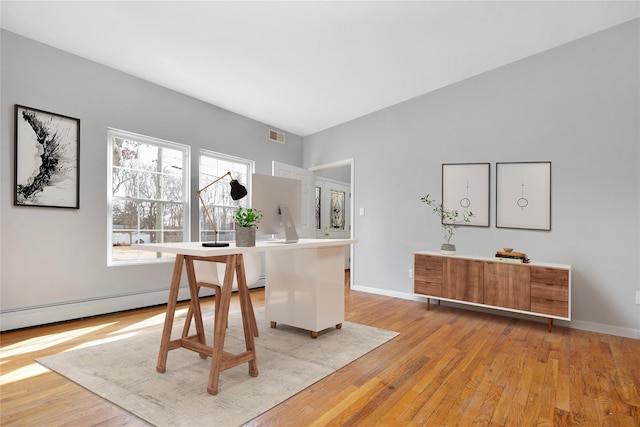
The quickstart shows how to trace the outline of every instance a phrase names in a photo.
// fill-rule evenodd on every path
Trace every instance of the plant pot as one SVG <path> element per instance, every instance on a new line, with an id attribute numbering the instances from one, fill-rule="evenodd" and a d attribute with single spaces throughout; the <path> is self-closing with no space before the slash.
<path id="1" fill-rule="evenodd" d="M 236 230 L 236 247 L 251 247 L 255 246 L 256 227 L 237 227 Z"/>
<path id="2" fill-rule="evenodd" d="M 447 255 L 455 255 L 456 253 L 456 248 L 454 244 L 444 243 L 441 247 L 441 253 Z"/>

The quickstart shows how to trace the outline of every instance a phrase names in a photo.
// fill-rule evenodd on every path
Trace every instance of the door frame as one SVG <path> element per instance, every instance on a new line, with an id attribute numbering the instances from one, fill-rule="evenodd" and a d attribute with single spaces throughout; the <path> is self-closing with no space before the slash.
<path id="1" fill-rule="evenodd" d="M 315 173 L 321 171 L 347 166 L 350 166 L 350 190 L 351 194 L 350 201 L 350 221 L 351 223 L 350 238 L 355 240 L 355 231 L 356 227 L 354 202 L 355 198 L 355 158 L 348 158 L 346 159 L 340 160 L 324 164 L 314 166 L 307 169 Z M 355 282 L 354 278 L 355 271 L 355 244 L 350 245 L 350 258 L 351 262 L 350 273 L 350 287 L 352 290 Z"/>

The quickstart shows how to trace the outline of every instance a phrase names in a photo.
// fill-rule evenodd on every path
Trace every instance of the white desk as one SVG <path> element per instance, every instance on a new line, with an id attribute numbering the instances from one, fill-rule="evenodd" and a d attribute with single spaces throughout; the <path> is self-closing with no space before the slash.
<path id="1" fill-rule="evenodd" d="M 228 247 L 217 248 L 203 247 L 200 242 L 158 243 L 131 245 L 135 249 L 177 254 L 175 263 L 157 366 L 157 372 L 165 372 L 168 350 L 183 347 L 198 352 L 203 357 L 212 356 L 212 361 L 207 392 L 217 394 L 219 371 L 244 363 L 249 363 L 249 375 L 258 376 L 253 337 L 257 334 L 254 315 L 244 273 L 243 253 L 266 252 L 265 303 L 267 318 L 275 328 L 278 322 L 309 330 L 313 338 L 317 337 L 319 331 L 335 325 L 339 329 L 344 319 L 344 251 L 346 246 L 357 242 L 350 239 L 301 239 L 296 243 L 287 244 L 268 241 L 258 242 L 255 247 L 236 247 L 233 243 Z M 215 312 L 214 347 L 206 346 L 193 264 L 194 260 L 226 263 L 226 267 L 219 312 Z M 234 272 L 237 277 L 247 352 L 235 355 L 223 352 L 225 332 Z M 186 265 L 193 313 L 196 325 L 196 336 L 187 336 L 188 327 L 184 328 L 182 337 L 171 341 L 171 334 L 183 265 Z"/>
<path id="2" fill-rule="evenodd" d="M 265 252 L 269 253 L 302 249 L 314 249 L 332 247 L 344 247 L 351 244 L 357 243 L 357 241 L 352 239 L 314 239 L 300 238 L 297 243 L 284 243 L 280 241 L 265 240 L 256 242 L 256 246 L 252 247 L 236 247 L 234 243 L 230 243 L 229 247 L 203 247 L 201 242 L 152 243 L 136 244 L 130 245 L 133 249 L 157 252 L 170 253 L 186 255 L 207 257 L 212 256 L 231 255 L 258 252 Z M 344 259 L 342 265 L 342 270 L 344 270 Z"/>

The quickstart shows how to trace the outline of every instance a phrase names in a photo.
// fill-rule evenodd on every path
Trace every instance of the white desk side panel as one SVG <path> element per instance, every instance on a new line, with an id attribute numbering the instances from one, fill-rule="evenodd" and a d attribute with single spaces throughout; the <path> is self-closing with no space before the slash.
<path id="1" fill-rule="evenodd" d="M 266 268 L 265 283 L 266 299 L 265 304 L 266 320 L 284 324 L 316 332 L 341 324 L 344 320 L 344 245 L 324 248 L 305 249 L 292 251 L 272 251 L 266 253 Z"/>

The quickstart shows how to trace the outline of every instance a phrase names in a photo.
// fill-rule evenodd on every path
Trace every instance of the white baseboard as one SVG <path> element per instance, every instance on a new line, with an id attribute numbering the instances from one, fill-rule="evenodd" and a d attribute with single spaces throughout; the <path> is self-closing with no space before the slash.
<path id="1" fill-rule="evenodd" d="M 131 294 L 119 295 L 80 301 L 73 301 L 33 307 L 26 307 L 10 310 L 4 310 L 0 312 L 0 331 L 5 331 L 77 319 L 156 305 L 166 304 L 168 300 L 169 289 Z M 180 288 L 178 300 L 189 300 L 189 291 L 186 286 Z M 204 296 L 213 294 L 213 290 L 203 288 L 200 295 Z M 254 287 L 264 286 L 264 281 L 260 280 Z"/>
<path id="2" fill-rule="evenodd" d="M 168 289 L 142 293 L 113 296 L 104 298 L 79 301 L 75 301 L 36 307 L 26 307 L 0 313 L 0 329 L 4 331 L 88 317 L 166 303 L 168 299 Z M 187 299 L 189 294 L 188 288 L 180 288 L 179 299 Z"/>
<path id="3" fill-rule="evenodd" d="M 554 320 L 554 325 L 600 333 L 636 339 L 640 339 L 640 329 L 626 328 L 617 326 L 577 320 L 568 321 L 558 320 Z M 383 289 L 359 286 L 352 286 L 353 290 L 397 298 L 415 301 L 422 301 L 426 302 L 426 297 L 410 293 L 391 291 Z M 529 316 L 516 313 L 499 311 L 492 309 L 453 303 L 442 301 L 442 304 L 471 310 L 489 313 L 499 313 L 506 316 L 546 323 L 546 318 L 542 318 L 537 316 Z"/>
<path id="4" fill-rule="evenodd" d="M 626 328 L 615 326 L 585 321 L 573 320 L 569 327 L 576 329 L 584 330 L 606 334 L 630 338 L 640 339 L 640 329 Z"/>

